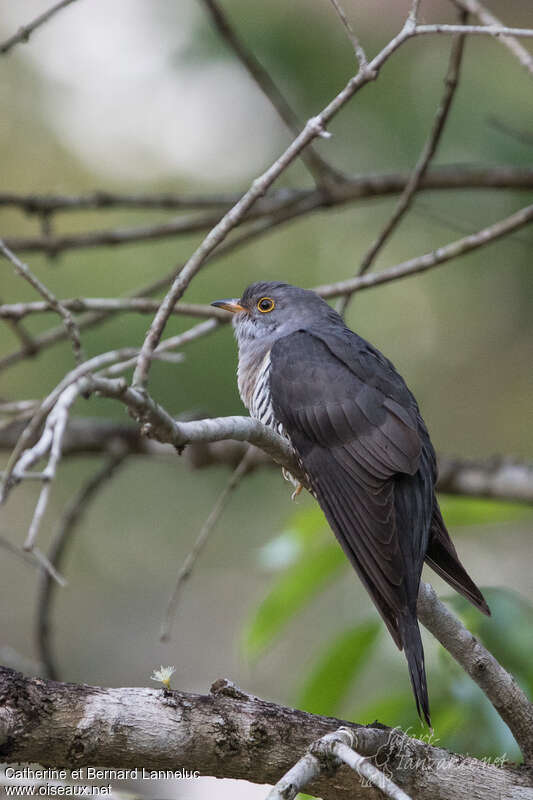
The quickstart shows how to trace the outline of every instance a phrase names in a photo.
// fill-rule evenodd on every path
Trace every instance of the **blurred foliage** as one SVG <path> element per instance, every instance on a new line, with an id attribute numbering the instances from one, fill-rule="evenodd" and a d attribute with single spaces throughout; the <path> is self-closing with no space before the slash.
<path id="1" fill-rule="evenodd" d="M 311 712 L 345 717 L 366 724 L 375 720 L 410 731 L 415 735 L 423 734 L 410 690 L 389 692 L 386 688 L 388 681 L 387 673 L 376 654 L 376 644 L 384 626 L 375 616 L 336 634 L 323 644 L 324 637 L 320 637 L 314 662 L 298 688 L 294 700 L 296 706 Z M 243 634 L 245 651 L 255 657 L 277 637 L 298 611 L 302 611 L 340 571 L 349 567 L 320 510 L 314 507 L 293 515 L 287 529 L 262 549 L 259 557 L 261 565 L 280 572 L 249 622 Z M 425 648 L 432 715 L 435 737 L 431 740 L 458 752 L 469 752 L 475 755 L 496 757 L 505 752 L 509 759 L 519 759 L 519 751 L 510 733 L 482 692 L 445 650 L 433 641 Z M 511 589 L 483 589 L 492 612 L 491 619 L 482 615 L 456 593 L 447 599 L 465 624 L 515 677 L 529 695 L 533 697 L 533 663 L 530 656 L 533 643 L 533 607 Z M 507 522 L 531 516 L 531 509 L 515 504 L 467 498 L 443 497 L 440 502 L 449 527 Z M 354 708 L 352 694 L 370 669 L 374 675 L 375 695 L 370 702 L 359 701 Z M 433 658 L 435 649 L 438 653 L 437 661 Z"/>

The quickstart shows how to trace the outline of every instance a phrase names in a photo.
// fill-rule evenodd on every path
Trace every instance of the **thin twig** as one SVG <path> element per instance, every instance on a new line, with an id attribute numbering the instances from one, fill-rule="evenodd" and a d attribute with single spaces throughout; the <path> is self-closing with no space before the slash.
<path id="1" fill-rule="evenodd" d="M 32 339 L 29 333 L 25 329 L 18 319 L 14 317 L 6 317 L 1 314 L 6 321 L 6 323 L 16 337 L 18 338 L 22 345 L 24 350 L 29 354 L 35 354 L 35 347 Z M 1 299 L 0 301 L 0 308 L 3 307 Z"/>
<path id="2" fill-rule="evenodd" d="M 48 554 L 49 563 L 57 570 L 62 569 L 67 551 L 77 527 L 90 505 L 101 489 L 110 479 L 124 462 L 129 453 L 119 445 L 114 453 L 113 442 L 111 438 L 108 442 L 108 450 L 112 452 L 108 460 L 104 462 L 79 491 L 65 509 L 51 543 Z M 42 571 L 38 589 L 36 621 L 36 642 L 39 658 L 44 667 L 44 676 L 54 680 L 59 680 L 59 673 L 51 642 L 51 609 L 56 587 L 52 581 L 48 572 Z"/>
<path id="3" fill-rule="evenodd" d="M 0 54 L 4 54 L 10 51 L 16 45 L 20 43 L 26 43 L 34 31 L 45 23 L 58 12 L 76 0 L 61 0 L 59 2 L 37 17 L 31 22 L 19 28 L 16 34 L 0 44 Z"/>
<path id="4" fill-rule="evenodd" d="M 448 117 L 458 83 L 464 49 L 464 36 L 460 35 L 453 41 L 445 81 L 445 89 L 437 110 L 430 133 L 425 143 L 416 165 L 404 190 L 401 195 L 392 215 L 379 235 L 367 251 L 361 262 L 358 275 L 366 273 L 377 256 L 411 206 L 423 178 L 438 148 Z M 344 314 L 350 300 L 350 294 L 340 299 L 338 306 L 339 313 Z"/>
<path id="5" fill-rule="evenodd" d="M 508 726 L 522 752 L 526 762 L 533 760 L 533 704 L 511 676 L 477 638 L 472 635 L 438 598 L 432 586 L 421 582 L 418 603 L 418 616 L 423 625 L 432 633 L 480 687 L 503 720 Z"/>
<path id="6" fill-rule="evenodd" d="M 225 487 L 219 495 L 196 540 L 191 550 L 186 557 L 178 573 L 175 585 L 169 600 L 160 631 L 161 642 L 169 640 L 172 626 L 176 613 L 184 584 L 190 577 L 198 559 L 208 542 L 220 517 L 228 504 L 230 497 L 250 468 L 250 463 L 253 457 L 253 448 L 248 446 L 240 462 L 231 475 Z"/>
<path id="7" fill-rule="evenodd" d="M 239 198 L 233 193 L 201 194 L 185 195 L 167 192 L 123 194 L 104 190 L 98 190 L 83 195 L 47 194 L 21 194 L 14 192 L 0 192 L 0 206 L 11 206 L 16 207 L 31 215 L 54 214 L 61 212 L 72 212 L 90 210 L 107 210 L 116 208 L 135 209 L 201 210 L 217 208 L 224 209 L 231 206 Z"/>
<path id="8" fill-rule="evenodd" d="M 346 33 L 351 43 L 359 65 L 359 69 L 365 69 L 368 63 L 366 54 L 346 15 L 345 11 L 338 0 L 330 0 L 346 31 Z"/>
<path id="9" fill-rule="evenodd" d="M 295 137 L 299 134 L 303 126 L 270 74 L 240 39 L 216 0 L 202 0 L 215 26 L 222 37 L 233 51 L 246 69 L 250 76 L 270 102 L 285 125 Z M 338 178 L 338 174 L 326 163 L 313 147 L 310 146 L 299 154 L 318 184 L 331 173 L 334 178 Z"/>
<path id="10" fill-rule="evenodd" d="M 477 16 L 484 25 L 496 25 L 501 26 L 501 21 L 481 3 L 477 0 L 451 0 L 458 7 Z M 518 60 L 521 65 L 533 76 L 533 57 L 523 45 L 512 36 L 502 36 L 500 40 L 512 53 Z"/>
<path id="11" fill-rule="evenodd" d="M 360 70 L 319 114 L 308 121 L 302 131 L 282 154 L 264 173 L 254 180 L 249 189 L 208 234 L 189 259 L 162 302 L 146 335 L 134 374 L 133 381 L 134 386 L 144 388 L 147 382 L 150 368 L 151 356 L 158 343 L 170 314 L 171 309 L 184 293 L 190 282 L 202 267 L 207 257 L 227 236 L 230 232 L 244 217 L 259 197 L 263 196 L 272 184 L 297 157 L 304 148 L 317 137 L 325 135 L 325 126 L 352 97 L 367 83 L 375 79 L 381 68 L 395 51 L 413 35 L 407 24 L 403 28 L 368 65 L 366 69 Z"/>
<path id="12" fill-rule="evenodd" d="M 533 38 L 533 29 L 529 28 L 514 28 L 496 24 L 478 26 L 474 25 L 433 24 L 429 25 L 418 25 L 411 34 L 412 36 L 427 35 L 455 34 L 484 35 L 497 38 L 510 37 Z"/>
<path id="13" fill-rule="evenodd" d="M 476 232 L 430 252 L 401 263 L 377 273 L 366 274 L 343 281 L 316 287 L 313 289 L 324 298 L 330 298 L 351 293 L 423 272 L 479 248 L 529 224 L 533 221 L 533 205 L 530 205 L 510 216 Z"/>
<path id="14" fill-rule="evenodd" d="M 68 413 L 72 405 L 80 394 L 91 390 L 94 380 L 91 374 L 115 364 L 115 375 L 130 367 L 130 359 L 135 358 L 140 350 L 136 348 L 128 347 L 102 353 L 84 362 L 69 372 L 41 403 L 17 441 L 5 468 L 0 491 L 0 502 L 4 502 L 14 481 L 24 480 L 26 470 L 46 454 L 54 442 L 61 444 L 63 434 L 64 412 Z M 211 332 L 218 324 L 218 320 L 207 320 L 178 335 L 161 342 L 157 350 L 159 354 L 179 347 Z M 23 453 L 33 440 L 42 424 L 48 416 L 43 433 L 37 443 Z M 46 505 L 48 493 L 43 486 L 39 510 Z M 53 476 L 48 467 L 42 475 L 43 480 L 48 483 Z M 53 410 L 59 405 L 56 415 L 52 416 Z M 60 426 L 56 431 L 56 423 Z M 38 515 L 37 522 L 41 519 Z"/>
<path id="15" fill-rule="evenodd" d="M 414 27 L 417 25 L 420 5 L 421 0 L 412 0 L 408 19 L 410 24 Z"/>
<path id="16" fill-rule="evenodd" d="M 55 478 L 62 451 L 62 443 L 70 410 L 79 393 L 75 384 L 62 391 L 53 409 L 48 416 L 43 434 L 40 440 L 43 444 L 42 448 L 36 446 L 30 451 L 25 452 L 13 469 L 13 476 L 18 480 L 22 480 L 27 467 L 32 465 L 44 454 L 41 449 L 49 450 L 50 454 L 47 466 L 43 473 L 41 489 L 24 545 L 24 550 L 31 551 L 34 547 L 39 528 L 48 504 L 52 483 Z"/>
<path id="17" fill-rule="evenodd" d="M 170 193 L 136 194 L 132 195 L 100 191 L 83 195 L 24 194 L 0 192 L 0 206 L 17 208 L 29 214 L 69 212 L 95 209 L 110 210 L 122 208 L 172 210 L 196 209 L 201 210 L 214 208 L 225 211 L 237 202 L 241 195 L 235 193 L 196 195 L 185 195 Z M 432 168 L 425 178 L 425 188 L 436 189 L 459 188 L 531 188 L 533 184 L 532 170 L 527 168 L 469 165 L 463 164 Z M 396 173 L 346 175 L 338 185 L 331 187 L 334 203 L 402 192 L 411 174 L 397 171 Z M 267 205 L 258 200 L 255 210 L 267 215 L 287 204 L 300 200 L 310 195 L 321 193 L 316 189 L 290 189 L 286 187 L 269 192 Z"/>
<path id="18" fill-rule="evenodd" d="M 115 298 L 107 298 L 77 297 L 68 299 L 61 299 L 61 305 L 67 310 L 77 312 L 102 312 L 109 314 L 133 312 L 145 314 L 156 312 L 160 302 L 145 297 Z M 38 301 L 7 304 L 0 304 L 0 318 L 15 322 L 28 315 L 46 313 L 56 311 L 48 302 Z M 200 318 L 214 318 L 223 321 L 227 321 L 227 312 L 208 305 L 185 303 L 178 303 L 172 310 L 172 314 Z"/>
<path id="19" fill-rule="evenodd" d="M 75 358 L 77 363 L 81 363 L 83 359 L 83 351 L 81 343 L 80 332 L 70 312 L 60 303 L 55 296 L 10 249 L 6 245 L 0 238 L 0 252 L 11 262 L 14 267 L 16 272 L 28 282 L 47 302 L 62 318 L 66 329 L 72 341 Z"/>
<path id="20" fill-rule="evenodd" d="M 55 581 L 61 586 L 66 586 L 67 582 L 51 564 L 44 554 L 38 548 L 34 548 L 30 554 L 4 537 L 0 535 L 0 547 L 2 547 L 11 554 L 14 555 L 25 563 L 35 568 L 44 569 L 51 579 Z"/>
<path id="21" fill-rule="evenodd" d="M 318 210 L 328 211 L 351 202 L 359 202 L 365 198 L 382 197 L 403 192 L 411 174 L 400 172 L 388 174 L 373 174 L 348 177 L 338 182 L 328 182 L 327 190 L 322 187 L 307 190 L 297 189 L 283 189 L 269 193 L 264 200 L 259 200 L 251 212 L 247 214 L 239 224 L 250 223 L 250 230 L 258 232 L 253 235 L 261 235 L 281 223 Z M 5 239 L 6 245 L 16 252 L 40 252 L 56 254 L 70 250 L 113 245 L 119 247 L 139 242 L 169 238 L 209 229 L 214 221 L 220 219 L 221 213 L 184 220 L 180 218 L 164 223 L 146 224 L 127 228 L 105 229 L 50 237 L 36 236 L 10 237 Z M 476 165 L 432 167 L 420 183 L 419 190 L 494 189 L 532 190 L 533 186 L 533 169 L 525 167 L 518 168 L 506 166 L 488 167 Z M 122 197 L 118 194 L 115 198 L 117 207 L 121 207 Z M 27 200 L 27 196 L 21 195 L 20 200 L 22 204 Z M 233 201 L 237 202 L 238 197 L 232 196 Z M 14 202 L 18 196 L 10 196 Z M 224 212 L 231 206 L 225 205 Z"/>

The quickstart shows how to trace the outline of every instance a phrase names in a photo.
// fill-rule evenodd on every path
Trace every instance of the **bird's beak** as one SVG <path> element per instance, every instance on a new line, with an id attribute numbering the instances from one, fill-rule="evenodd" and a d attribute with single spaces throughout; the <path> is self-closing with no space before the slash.
<path id="1" fill-rule="evenodd" d="M 247 309 L 242 306 L 237 298 L 232 299 L 218 300 L 210 303 L 212 306 L 226 310 L 232 313 L 247 312 Z"/>

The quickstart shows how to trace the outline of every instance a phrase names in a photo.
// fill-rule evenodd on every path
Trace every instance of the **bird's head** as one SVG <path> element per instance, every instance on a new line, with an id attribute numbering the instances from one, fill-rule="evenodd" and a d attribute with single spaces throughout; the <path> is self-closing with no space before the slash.
<path id="1" fill-rule="evenodd" d="M 280 282 L 257 282 L 247 287 L 240 298 L 214 301 L 211 305 L 227 310 L 234 314 L 233 323 L 239 343 L 246 340 L 264 338 L 276 339 L 300 329 L 311 328 L 320 319 L 338 317 L 335 311 L 320 297 L 315 292 Z"/>

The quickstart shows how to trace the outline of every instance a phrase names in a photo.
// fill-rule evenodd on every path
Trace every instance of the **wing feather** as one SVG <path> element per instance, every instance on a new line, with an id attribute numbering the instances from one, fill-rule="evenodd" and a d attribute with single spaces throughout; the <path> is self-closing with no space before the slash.
<path id="1" fill-rule="evenodd" d="M 402 643 L 397 621 L 402 611 L 416 599 L 433 505 L 433 487 L 430 480 L 422 480 L 419 470 L 422 448 L 418 408 L 406 386 L 391 364 L 348 329 L 341 337 L 311 330 L 301 330 L 277 341 L 271 352 L 270 388 L 275 415 L 284 425 L 310 479 L 314 492 L 346 554 L 360 576 L 400 648 Z M 409 514 L 412 500 L 414 515 L 412 525 Z"/>

